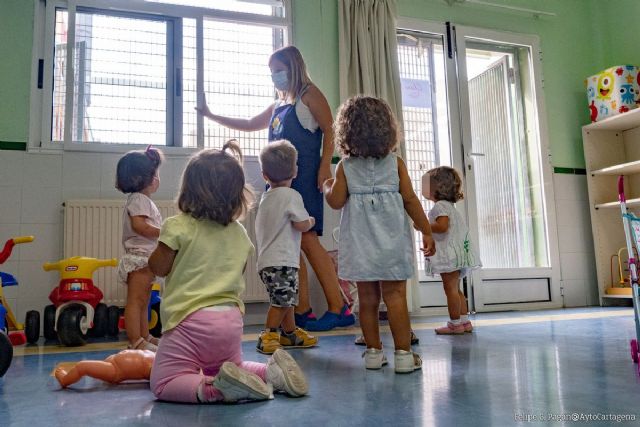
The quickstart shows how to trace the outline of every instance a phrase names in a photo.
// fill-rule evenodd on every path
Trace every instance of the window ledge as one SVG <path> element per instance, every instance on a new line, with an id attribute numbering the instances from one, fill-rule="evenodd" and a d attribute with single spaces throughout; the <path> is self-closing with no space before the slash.
<path id="1" fill-rule="evenodd" d="M 133 150 L 142 150 L 146 149 L 148 145 L 144 144 L 99 144 L 61 143 L 46 143 L 39 147 L 29 147 L 27 152 L 33 152 L 43 154 L 62 154 L 66 152 L 104 153 L 123 154 Z M 200 150 L 198 148 L 186 147 L 178 147 L 158 145 L 153 147 L 160 149 L 166 156 L 176 157 L 189 156 Z"/>

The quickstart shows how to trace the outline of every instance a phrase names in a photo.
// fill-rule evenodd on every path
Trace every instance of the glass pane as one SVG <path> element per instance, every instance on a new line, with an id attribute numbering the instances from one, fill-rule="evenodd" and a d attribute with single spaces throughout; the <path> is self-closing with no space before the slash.
<path id="1" fill-rule="evenodd" d="M 538 140 L 533 109 L 531 82 L 521 76 L 532 75 L 527 72 L 518 72 L 521 67 L 529 67 L 529 50 L 506 46 L 491 46 L 467 42 L 466 50 L 472 142 L 474 173 L 477 207 L 480 257 L 485 268 L 523 268 L 549 266 L 549 261 L 546 238 Z"/>
<path id="2" fill-rule="evenodd" d="M 273 15 L 282 16 L 283 6 L 282 0 L 197 0 L 144 0 L 149 2 L 171 4 L 177 5 L 198 7 L 221 10 L 249 13 L 264 15 Z"/>
<path id="3" fill-rule="evenodd" d="M 77 12 L 76 17 L 76 34 L 74 71 L 75 95 L 72 139 L 76 142 L 132 144 L 149 144 L 164 145 L 166 141 L 167 67 L 167 22 L 93 13 Z M 66 70 L 66 12 L 57 12 L 54 75 L 54 91 L 52 141 L 62 141 L 64 132 L 64 77 Z"/>
<path id="4" fill-rule="evenodd" d="M 249 118 L 260 113 L 269 105 L 274 102 L 275 93 L 268 66 L 268 58 L 274 50 L 282 45 L 283 30 L 255 25 L 246 25 L 210 20 L 204 22 L 204 91 L 210 110 L 215 114 L 243 118 Z M 220 148 L 230 137 L 238 139 L 245 155 L 258 155 L 260 150 L 267 142 L 267 130 L 256 132 L 240 132 L 223 127 L 210 120 L 206 120 L 204 132 L 205 138 L 204 147 Z"/>
<path id="5" fill-rule="evenodd" d="M 398 33 L 398 50 L 399 68 L 402 87 L 404 130 L 407 168 L 414 188 L 426 212 L 433 204 L 421 196 L 421 177 L 427 170 L 442 165 L 451 165 L 451 155 L 444 61 L 442 37 L 403 31 Z M 418 265 L 420 270 L 424 270 L 424 259 L 419 249 L 422 245 L 422 234 L 415 232 Z"/>

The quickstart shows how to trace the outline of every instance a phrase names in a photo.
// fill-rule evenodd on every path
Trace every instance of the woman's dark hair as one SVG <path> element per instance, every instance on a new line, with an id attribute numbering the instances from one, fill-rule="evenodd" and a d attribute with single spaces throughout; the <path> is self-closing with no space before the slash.
<path id="1" fill-rule="evenodd" d="M 356 157 L 367 157 L 382 158 L 389 154 L 396 147 L 398 140 L 398 127 L 395 117 L 388 104 L 383 99 L 359 95 L 346 100 L 340 107 L 334 123 L 334 139 L 339 151 L 345 156 Z"/>
<path id="2" fill-rule="evenodd" d="M 237 219 L 241 219 L 251 207 L 254 201 L 253 191 L 245 184 L 244 172 L 241 164 L 242 160 L 242 153 L 236 140 L 232 139 L 223 145 L 222 150 L 212 149 L 203 150 L 193 156 L 188 163 L 182 177 L 182 183 L 178 199 L 179 210 L 197 219 L 205 219 L 217 222 L 225 226 Z"/>
<path id="3" fill-rule="evenodd" d="M 463 199 L 464 196 L 462 190 L 462 179 L 456 169 L 446 166 L 441 166 L 436 168 L 432 169 L 427 172 L 430 178 L 430 185 L 434 190 L 433 194 L 436 201 L 441 200 L 445 200 L 454 203 Z"/>
<path id="4" fill-rule="evenodd" d="M 123 193 L 132 193 L 141 191 L 152 183 L 160 165 L 164 159 L 162 152 L 150 146 L 145 150 L 137 150 L 128 152 L 118 161 L 116 175 L 116 188 Z"/>

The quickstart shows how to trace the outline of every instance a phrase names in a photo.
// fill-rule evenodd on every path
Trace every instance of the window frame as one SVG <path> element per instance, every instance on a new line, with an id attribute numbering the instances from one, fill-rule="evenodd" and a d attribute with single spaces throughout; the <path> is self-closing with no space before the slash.
<path id="1" fill-rule="evenodd" d="M 167 100 L 167 142 L 162 148 L 168 155 L 188 155 L 204 147 L 204 117 L 197 115 L 197 148 L 182 147 L 182 94 L 175 96 L 176 72 L 181 74 L 182 54 L 182 26 L 177 24 L 184 18 L 196 20 L 196 91 L 199 105 L 204 95 L 204 29 L 204 21 L 210 19 L 240 24 L 259 25 L 282 29 L 286 43 L 292 39 L 293 28 L 291 0 L 282 0 L 284 16 L 265 15 L 189 6 L 150 2 L 141 0 L 39 0 L 35 7 L 31 101 L 28 151 L 48 152 L 72 151 L 122 153 L 134 149 L 144 148 L 145 144 L 73 143 L 72 132 L 73 115 L 66 112 L 73 111 L 74 93 L 74 68 L 75 42 L 75 13 L 88 11 L 117 16 L 159 20 L 168 22 L 167 51 L 170 56 L 167 60 L 167 92 L 172 91 L 171 98 Z M 53 142 L 51 137 L 55 30 L 55 13 L 60 8 L 68 10 L 67 45 L 72 48 L 66 50 L 65 117 L 64 137 L 62 142 Z"/>

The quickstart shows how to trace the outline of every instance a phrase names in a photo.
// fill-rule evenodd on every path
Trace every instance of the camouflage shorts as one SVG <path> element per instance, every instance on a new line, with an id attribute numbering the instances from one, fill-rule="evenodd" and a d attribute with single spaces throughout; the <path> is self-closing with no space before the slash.
<path id="1" fill-rule="evenodd" d="M 274 267 L 267 267 L 259 271 L 260 278 L 265 285 L 270 297 L 270 305 L 277 307 L 292 307 L 298 305 L 298 268 L 283 266 L 278 266 Z"/>

